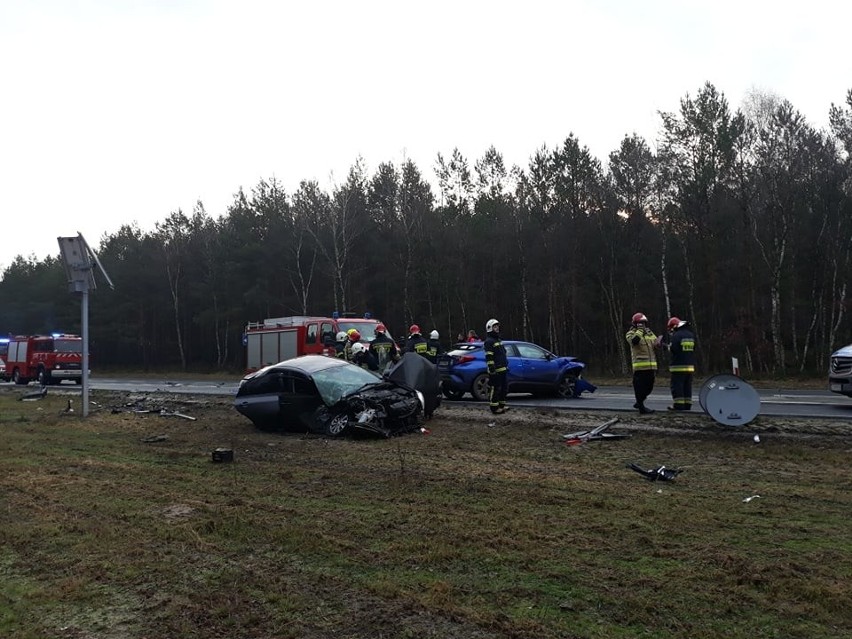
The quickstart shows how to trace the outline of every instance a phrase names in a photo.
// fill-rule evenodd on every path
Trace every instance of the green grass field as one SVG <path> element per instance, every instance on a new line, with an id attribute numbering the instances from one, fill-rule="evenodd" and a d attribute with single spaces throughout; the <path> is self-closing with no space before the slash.
<path id="1" fill-rule="evenodd" d="M 851 431 L 845 423 L 759 419 L 741 430 L 724 429 L 705 416 L 625 415 L 609 430 L 632 435 L 627 439 L 566 446 L 561 434 L 598 425 L 613 415 L 515 411 L 497 419 L 478 409 L 442 407 L 427 426 L 432 432 L 382 440 L 330 440 L 314 436 L 258 432 L 224 400 L 164 401 L 196 421 L 130 412 L 128 397 L 93 393 L 97 408 L 87 419 L 66 411 L 67 398 L 53 393 L 41 401 L 19 402 L 20 390 L 0 390 L 0 483 L 0 636 L 10 639 L 239 637 L 254 638 L 640 638 L 671 639 L 720 637 L 830 639 L 852 635 Z M 651 483 L 625 465 L 683 467 L 676 481 Z M 234 450 L 234 463 L 212 463 L 211 452 L 219 446 Z"/>

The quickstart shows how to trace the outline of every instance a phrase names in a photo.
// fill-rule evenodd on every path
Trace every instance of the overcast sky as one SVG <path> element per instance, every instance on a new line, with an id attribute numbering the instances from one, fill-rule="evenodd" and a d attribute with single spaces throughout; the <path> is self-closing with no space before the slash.
<path id="1" fill-rule="evenodd" d="M 240 186 L 248 192 L 261 179 L 277 178 L 291 194 L 302 179 L 317 179 L 325 189 L 342 180 L 359 155 L 371 174 L 380 162 L 413 160 L 433 183 L 435 158 L 457 147 L 472 164 L 493 144 L 508 164 L 523 166 L 540 146 L 557 147 L 572 133 L 603 162 L 629 132 L 643 135 L 654 147 L 661 126 L 657 111 L 678 111 L 680 99 L 711 81 L 735 110 L 751 90 L 765 91 L 787 99 L 817 128 L 827 128 L 830 104 L 842 104 L 852 84 L 852 54 L 849 36 L 852 10 L 847 2 L 628 0 L 405 1 L 149 0 L 0 0 L 0 207 L 2 222 L 0 269 L 19 255 L 40 259 L 59 253 L 56 237 L 82 233 L 93 248 L 123 224 L 135 222 L 145 231 L 180 208 L 189 215 L 199 199 L 213 218 L 223 214 Z"/>

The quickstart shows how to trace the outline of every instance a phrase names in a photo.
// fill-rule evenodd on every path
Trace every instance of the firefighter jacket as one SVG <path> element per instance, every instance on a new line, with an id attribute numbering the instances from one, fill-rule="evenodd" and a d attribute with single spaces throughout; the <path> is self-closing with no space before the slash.
<path id="1" fill-rule="evenodd" d="M 626 339 L 630 346 L 631 350 L 632 370 L 635 372 L 648 370 L 657 371 L 657 364 L 655 350 L 657 343 L 657 338 L 653 332 L 648 328 L 643 326 L 634 326 L 626 334 Z"/>
<path id="2" fill-rule="evenodd" d="M 348 341 L 335 341 L 335 356 L 340 359 L 346 359 L 345 353 Z"/>
<path id="3" fill-rule="evenodd" d="M 484 346 L 487 369 L 489 375 L 508 371 L 508 360 L 505 347 L 502 342 L 498 333 L 494 332 L 489 332 L 485 341 Z"/>
<path id="4" fill-rule="evenodd" d="M 686 326 L 682 326 L 674 331 L 671 336 L 670 350 L 671 356 L 669 371 L 673 373 L 686 373 L 693 374 L 695 371 L 695 349 L 696 339 L 694 333 Z"/>
<path id="5" fill-rule="evenodd" d="M 405 351 L 408 352 L 416 353 L 424 357 L 427 357 L 428 344 L 425 338 L 419 334 L 412 334 L 407 338 L 406 343 Z"/>
<path id="6" fill-rule="evenodd" d="M 352 363 L 371 371 L 379 371 L 379 363 L 375 355 L 371 351 L 367 350 L 353 355 Z"/>
<path id="7" fill-rule="evenodd" d="M 442 351 L 441 346 L 439 340 L 435 339 L 429 339 L 427 343 L 427 347 L 426 356 L 432 363 L 437 363 L 438 354 Z"/>
<path id="8" fill-rule="evenodd" d="M 383 370 L 389 362 L 399 360 L 399 354 L 396 344 L 385 334 L 381 333 L 377 333 L 375 339 L 370 343 L 369 350 L 375 357 L 378 363 L 379 367 Z"/>
<path id="9" fill-rule="evenodd" d="M 352 352 L 352 346 L 356 343 L 348 339 L 345 343 L 344 347 L 341 353 L 338 354 L 338 357 L 348 362 L 352 362 L 354 356 Z"/>

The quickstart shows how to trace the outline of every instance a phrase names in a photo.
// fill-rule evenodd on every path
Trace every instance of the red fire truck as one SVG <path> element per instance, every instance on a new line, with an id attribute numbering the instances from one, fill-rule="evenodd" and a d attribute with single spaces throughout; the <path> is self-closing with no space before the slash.
<path id="1" fill-rule="evenodd" d="M 6 374 L 17 384 L 25 385 L 31 380 L 35 380 L 44 385 L 60 383 L 64 379 L 72 380 L 77 384 L 82 384 L 82 340 L 80 336 L 65 334 L 55 334 L 51 335 L 15 336 L 9 340 L 6 364 Z"/>
<path id="2" fill-rule="evenodd" d="M 375 339 L 375 327 L 382 322 L 372 318 L 297 316 L 264 319 L 262 322 L 253 322 L 246 325 L 243 341 L 246 351 L 246 371 L 252 372 L 287 359 L 308 354 L 336 356 L 335 337 L 338 332 L 355 328 L 361 335 L 361 341 L 367 343 Z"/>

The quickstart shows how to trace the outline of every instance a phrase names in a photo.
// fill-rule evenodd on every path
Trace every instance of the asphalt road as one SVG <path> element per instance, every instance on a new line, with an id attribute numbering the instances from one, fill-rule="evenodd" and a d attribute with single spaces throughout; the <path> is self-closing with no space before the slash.
<path id="1" fill-rule="evenodd" d="M 766 389 L 755 389 L 759 397 L 759 414 L 798 418 L 852 419 L 852 399 L 824 390 Z M 224 396 L 235 396 L 238 382 L 189 380 L 179 381 L 160 381 L 153 379 L 103 378 L 95 377 L 89 380 L 90 393 L 97 390 L 148 393 L 170 393 Z M 518 407 L 561 409 L 590 411 L 597 410 L 635 412 L 632 389 L 627 386 L 599 386 L 597 391 L 577 399 L 534 398 L 529 395 L 513 394 L 508 397 L 510 405 Z M 645 404 L 655 410 L 664 411 L 671 403 L 668 387 L 659 385 Z M 67 382 L 51 388 L 64 393 L 79 394 L 82 388 Z M 694 388 L 693 412 L 700 415 L 703 411 L 699 401 L 700 388 Z M 455 403 L 462 405 L 482 405 L 475 401 L 463 400 Z M 31 392 L 37 386 L 31 383 L 27 390 Z M 10 382 L 0 385 L 15 387 Z"/>

